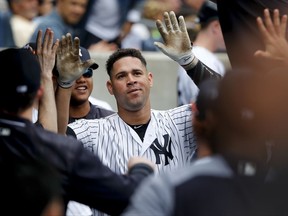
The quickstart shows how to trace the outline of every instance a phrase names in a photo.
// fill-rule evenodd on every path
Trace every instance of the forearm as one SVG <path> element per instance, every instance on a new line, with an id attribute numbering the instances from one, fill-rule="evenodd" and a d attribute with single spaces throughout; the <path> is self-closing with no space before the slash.
<path id="1" fill-rule="evenodd" d="M 58 133 L 61 134 L 65 135 L 69 119 L 69 111 L 70 101 L 72 90 L 72 88 L 62 88 L 58 86 L 55 97 L 57 110 L 57 117 L 58 115 L 57 121 L 58 129 Z"/>
<path id="2" fill-rule="evenodd" d="M 194 67 L 194 65 L 190 67 L 189 66 L 183 67 L 187 72 L 187 73 L 197 86 L 203 81 L 207 79 L 220 79 L 222 78 L 221 75 L 216 72 L 210 68 L 200 61 L 198 59 L 198 61 Z"/>
<path id="3" fill-rule="evenodd" d="M 71 193 L 72 197 L 69 197 L 75 200 L 86 204 L 103 212 L 113 215 L 118 215 L 126 208 L 129 203 L 130 198 L 139 184 L 149 175 L 153 173 L 153 168 L 141 163 L 135 165 L 127 175 L 118 175 L 111 171 L 108 167 L 104 166 L 97 156 L 90 152 L 86 151 L 82 148 L 77 149 L 78 158 L 75 159 L 74 173 L 77 177 L 77 181 L 72 182 L 73 186 L 71 187 L 77 189 Z M 82 167 L 86 168 L 84 173 Z"/>
<path id="4" fill-rule="evenodd" d="M 44 88 L 44 92 L 39 104 L 38 116 L 38 120 L 44 128 L 51 131 L 56 133 L 58 132 L 57 121 L 57 114 L 55 100 L 54 94 L 54 90 L 52 78 L 46 77 L 42 78 L 42 84 Z"/>

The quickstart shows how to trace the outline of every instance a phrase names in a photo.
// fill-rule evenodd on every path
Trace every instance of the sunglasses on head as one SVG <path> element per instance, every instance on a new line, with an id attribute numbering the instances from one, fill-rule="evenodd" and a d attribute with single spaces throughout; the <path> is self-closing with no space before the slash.
<path id="1" fill-rule="evenodd" d="M 91 68 L 90 68 L 86 69 L 86 70 L 83 74 L 82 76 L 86 78 L 89 78 L 93 76 L 93 69 Z"/>

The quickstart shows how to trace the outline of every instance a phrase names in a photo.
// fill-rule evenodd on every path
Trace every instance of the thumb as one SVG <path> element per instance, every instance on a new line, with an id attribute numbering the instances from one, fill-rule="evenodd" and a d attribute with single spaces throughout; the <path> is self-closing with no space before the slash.
<path id="1" fill-rule="evenodd" d="M 268 53 L 261 50 L 257 50 L 256 52 L 255 50 L 254 56 L 258 58 L 268 58 L 269 56 L 269 54 Z"/>
<path id="2" fill-rule="evenodd" d="M 92 67 L 90 66 L 97 63 L 92 59 L 89 59 L 83 62 L 82 63 L 82 68 L 87 68 Z"/>
<path id="3" fill-rule="evenodd" d="M 168 53 L 166 51 L 166 48 L 164 44 L 160 42 L 155 41 L 154 44 L 154 45 L 164 53 Z"/>

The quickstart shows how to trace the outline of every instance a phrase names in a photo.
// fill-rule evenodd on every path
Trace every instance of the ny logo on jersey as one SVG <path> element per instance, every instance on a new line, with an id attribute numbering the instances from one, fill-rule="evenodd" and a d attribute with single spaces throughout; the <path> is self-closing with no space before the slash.
<path id="1" fill-rule="evenodd" d="M 165 145 L 161 146 L 157 138 L 153 141 L 153 143 L 150 147 L 154 152 L 156 159 L 156 164 L 160 164 L 161 163 L 160 159 L 160 155 L 163 154 L 165 158 L 165 166 L 169 164 L 168 157 L 171 161 L 173 158 L 173 156 L 171 152 L 171 143 L 172 143 L 171 139 L 168 134 L 167 134 L 163 136 L 164 140 L 164 144 Z"/>

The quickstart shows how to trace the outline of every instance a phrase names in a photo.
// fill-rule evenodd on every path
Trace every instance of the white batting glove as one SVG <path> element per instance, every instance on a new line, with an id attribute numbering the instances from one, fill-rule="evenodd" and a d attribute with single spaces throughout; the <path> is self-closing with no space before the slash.
<path id="1" fill-rule="evenodd" d="M 80 42 L 79 38 L 75 37 L 74 39 L 74 43 L 73 45 L 71 34 L 67 32 L 66 36 L 62 36 L 59 46 L 57 50 L 57 69 L 59 73 L 59 75 L 57 79 L 58 85 L 62 87 L 63 88 L 67 88 L 71 87 L 78 78 L 81 77 L 85 70 L 95 63 L 92 59 L 82 62 L 79 55 L 80 43 Z"/>
<path id="2" fill-rule="evenodd" d="M 183 15 L 179 17 L 179 24 L 174 11 L 164 12 L 164 18 L 165 28 L 160 20 L 157 20 L 156 23 L 157 28 L 161 35 L 164 42 L 164 44 L 160 42 L 154 42 L 154 45 L 162 51 L 166 55 L 178 63 L 185 68 L 190 67 L 188 68 L 192 68 L 197 64 L 198 60 L 192 52 L 192 45 L 189 37 L 184 19 Z"/>

